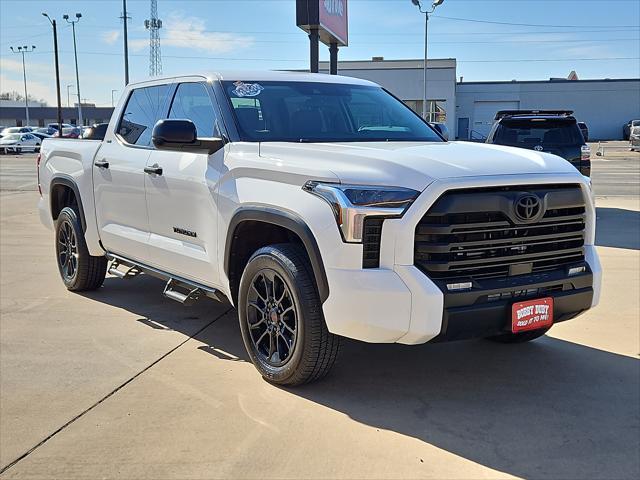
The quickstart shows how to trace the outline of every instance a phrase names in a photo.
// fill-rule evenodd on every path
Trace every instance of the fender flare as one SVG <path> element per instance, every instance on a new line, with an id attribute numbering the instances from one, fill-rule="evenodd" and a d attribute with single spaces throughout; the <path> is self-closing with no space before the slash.
<path id="1" fill-rule="evenodd" d="M 231 248 L 235 232 L 238 225 L 245 221 L 258 221 L 283 227 L 293 232 L 301 239 L 309 257 L 318 289 L 319 295 L 323 304 L 329 295 L 329 286 L 321 254 L 316 240 L 311 230 L 301 217 L 292 212 L 265 206 L 253 205 L 252 206 L 240 207 L 234 214 L 229 223 L 226 239 L 224 257 L 224 271 L 228 278 L 229 274 Z"/>
<path id="2" fill-rule="evenodd" d="M 78 206 L 81 224 L 84 233 L 87 229 L 85 216 L 82 201 L 79 189 L 76 183 L 71 177 L 62 174 L 58 174 L 51 179 L 49 192 L 50 212 L 53 212 L 53 204 L 54 198 L 52 194 L 55 186 L 62 185 L 70 188 L 74 193 Z"/>

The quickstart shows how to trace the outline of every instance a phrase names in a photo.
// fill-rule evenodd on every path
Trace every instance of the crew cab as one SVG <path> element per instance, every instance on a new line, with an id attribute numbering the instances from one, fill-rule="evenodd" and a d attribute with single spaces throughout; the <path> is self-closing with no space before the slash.
<path id="1" fill-rule="evenodd" d="M 505 145 L 547 152 L 560 156 L 568 161 L 585 176 L 590 176 L 591 169 L 590 150 L 582 131 L 572 111 L 568 110 L 507 110 L 497 112 L 494 124 L 485 143 Z"/>
<path id="2" fill-rule="evenodd" d="M 508 343 L 525 342 L 544 335 L 552 325 L 575 317 L 598 304 L 602 271 L 594 245 L 595 213 L 590 182 L 565 160 L 552 154 L 503 146 L 446 141 L 418 115 L 378 85 L 365 80 L 317 74 L 276 72 L 231 72 L 157 79 L 128 85 L 113 114 L 103 140 L 45 139 L 38 161 L 41 220 L 54 231 L 59 274 L 70 292 L 101 288 L 106 274 L 125 279 L 145 273 L 166 279 L 163 295 L 186 305 L 204 297 L 228 301 L 236 307 L 244 346 L 261 375 L 275 384 L 296 385 L 324 377 L 336 360 L 343 337 L 378 343 L 416 344 L 470 338 L 485 338 Z"/>

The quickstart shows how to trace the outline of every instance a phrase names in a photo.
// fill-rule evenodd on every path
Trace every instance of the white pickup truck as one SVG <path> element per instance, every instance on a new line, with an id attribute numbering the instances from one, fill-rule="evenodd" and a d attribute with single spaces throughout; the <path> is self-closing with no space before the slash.
<path id="1" fill-rule="evenodd" d="M 412 344 L 477 337 L 512 343 L 527 341 L 543 335 L 554 323 L 570 319 L 598 304 L 602 270 L 594 247 L 595 213 L 590 182 L 565 160 L 549 154 L 503 146 L 446 141 L 409 108 L 375 83 L 346 77 L 284 72 L 234 72 L 156 79 L 127 86 L 102 140 L 45 139 L 38 161 L 41 220 L 54 231 L 59 272 L 69 291 L 99 289 L 107 273 L 125 279 L 145 272 L 166 279 L 165 297 L 187 304 L 201 297 L 228 300 L 237 308 L 243 340 L 251 360 L 266 379 L 277 384 L 296 385 L 323 377 L 335 362 L 343 336 L 369 342 Z"/>

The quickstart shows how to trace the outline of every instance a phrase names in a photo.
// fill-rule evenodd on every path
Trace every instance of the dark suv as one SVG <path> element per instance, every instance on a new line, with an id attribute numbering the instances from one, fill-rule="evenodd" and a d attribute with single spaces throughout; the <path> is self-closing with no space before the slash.
<path id="1" fill-rule="evenodd" d="M 590 158 L 590 148 L 588 147 L 572 111 L 564 110 L 509 110 L 496 113 L 495 122 L 487 139 L 487 143 L 517 147 L 555 154 L 567 160 L 579 170 L 584 176 L 590 176 L 591 165 Z"/>

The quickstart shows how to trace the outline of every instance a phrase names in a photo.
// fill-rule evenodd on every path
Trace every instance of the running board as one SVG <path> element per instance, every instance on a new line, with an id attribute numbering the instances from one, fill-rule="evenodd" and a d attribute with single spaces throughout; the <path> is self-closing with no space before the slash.
<path id="1" fill-rule="evenodd" d="M 107 253 L 107 258 L 112 261 L 111 265 L 109 269 L 109 273 L 121 279 L 129 279 L 143 273 L 165 280 L 167 282 L 163 291 L 164 296 L 185 305 L 192 305 L 195 301 L 204 296 L 223 303 L 227 298 L 216 289 L 171 274 L 115 254 Z M 128 268 L 125 270 L 119 269 L 120 265 Z"/>

